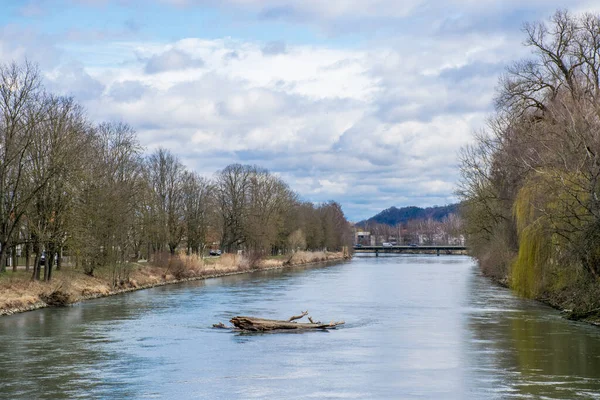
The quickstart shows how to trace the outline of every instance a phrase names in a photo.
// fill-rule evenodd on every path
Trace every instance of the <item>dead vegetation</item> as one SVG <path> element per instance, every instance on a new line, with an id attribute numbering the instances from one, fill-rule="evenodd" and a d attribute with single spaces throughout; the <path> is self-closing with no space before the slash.
<path id="1" fill-rule="evenodd" d="M 298 265 L 314 263 L 322 262 L 326 262 L 330 260 L 335 259 L 347 258 L 349 257 L 342 252 L 331 253 L 333 252 L 317 252 L 299 251 L 293 253 L 285 263 L 287 265 Z"/>
<path id="2" fill-rule="evenodd" d="M 61 290 L 56 290 L 48 294 L 43 294 L 40 296 L 42 301 L 44 301 L 47 305 L 52 306 L 66 306 L 72 304 L 74 300 L 70 293 L 65 292 Z"/>

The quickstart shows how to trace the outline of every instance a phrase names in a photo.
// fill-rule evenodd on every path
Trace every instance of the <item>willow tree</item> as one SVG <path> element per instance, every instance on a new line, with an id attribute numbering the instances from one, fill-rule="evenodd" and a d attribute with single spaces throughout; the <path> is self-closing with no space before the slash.
<path id="1" fill-rule="evenodd" d="M 505 264 L 500 270 L 512 275 L 512 283 L 525 295 L 534 296 L 551 287 L 558 276 L 569 274 L 576 276 L 578 267 L 583 267 L 591 281 L 600 277 L 600 164 L 600 14 L 574 15 L 559 9 L 549 21 L 526 24 L 524 30 L 526 37 L 525 44 L 531 51 L 531 58 L 514 63 L 501 79 L 496 102 L 497 109 L 489 129 L 477 137 L 474 145 L 464 151 L 462 159 L 462 183 L 460 193 L 466 206 L 467 227 L 474 238 L 470 243 L 478 257 L 493 264 Z M 510 256 L 499 257 L 502 252 Z"/>

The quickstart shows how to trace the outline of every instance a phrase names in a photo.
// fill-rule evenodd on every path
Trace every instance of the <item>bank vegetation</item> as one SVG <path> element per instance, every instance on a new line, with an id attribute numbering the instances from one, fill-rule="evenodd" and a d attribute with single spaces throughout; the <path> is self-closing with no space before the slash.
<path id="1" fill-rule="evenodd" d="M 177 156 L 163 147 L 150 152 L 141 145 L 133 128 L 122 122 L 92 123 L 75 99 L 50 93 L 45 89 L 37 66 L 26 62 L 0 65 L 0 287 L 3 294 L 13 285 L 30 286 L 25 280 L 52 282 L 57 271 L 61 271 L 61 281 L 64 286 L 79 273 L 108 285 L 106 290 L 112 291 L 152 283 L 144 275 L 156 276 L 163 280 L 189 278 L 212 273 L 210 269 L 250 269 L 263 267 L 271 261 L 290 262 L 302 252 L 323 252 L 316 258 L 328 258 L 327 252 L 339 252 L 352 243 L 352 232 L 339 204 L 333 201 L 319 205 L 302 201 L 283 179 L 265 169 L 252 165 L 231 164 L 208 178 L 186 168 Z M 211 266 L 203 257 L 212 249 L 232 254 Z M 231 257 L 241 257 L 233 263 Z"/>
<path id="2" fill-rule="evenodd" d="M 507 69 L 500 82 L 496 98 L 496 110 L 486 129 L 478 133 L 474 144 L 463 150 L 461 163 L 462 180 L 459 193 L 464 203 L 464 215 L 469 245 L 485 273 L 509 285 L 524 296 L 546 300 L 557 307 L 571 310 L 574 317 L 595 317 L 600 307 L 600 14 L 573 14 L 560 9 L 547 22 L 529 23 L 524 26 L 524 43 L 531 51 L 530 58 L 516 62 Z"/>

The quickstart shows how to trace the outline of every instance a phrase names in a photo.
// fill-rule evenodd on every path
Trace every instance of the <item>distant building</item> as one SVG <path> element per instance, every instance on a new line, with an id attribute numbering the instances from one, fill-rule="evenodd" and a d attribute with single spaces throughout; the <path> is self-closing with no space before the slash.
<path id="1" fill-rule="evenodd" d="M 371 245 L 371 236 L 370 232 L 358 231 L 356 231 L 355 234 L 355 241 L 354 239 L 355 244 L 367 245 Z"/>

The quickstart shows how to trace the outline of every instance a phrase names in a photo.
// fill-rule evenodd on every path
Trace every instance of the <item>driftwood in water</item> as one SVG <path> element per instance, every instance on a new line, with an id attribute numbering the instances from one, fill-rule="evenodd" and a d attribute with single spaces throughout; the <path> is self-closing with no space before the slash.
<path id="1" fill-rule="evenodd" d="M 344 321 L 337 322 L 333 321 L 329 323 L 324 324 L 320 322 L 313 322 L 309 316 L 310 323 L 299 323 L 294 321 L 308 315 L 308 310 L 299 316 L 294 316 L 287 320 L 276 320 L 242 316 L 238 316 L 231 319 L 230 322 L 238 329 L 245 331 L 263 332 L 267 331 L 284 330 L 320 330 L 331 329 L 344 324 Z"/>
<path id="2" fill-rule="evenodd" d="M 308 315 L 308 310 L 306 311 L 301 312 L 301 315 L 295 316 L 290 317 L 287 322 L 292 322 L 292 321 L 301 319 L 305 316 Z"/>

